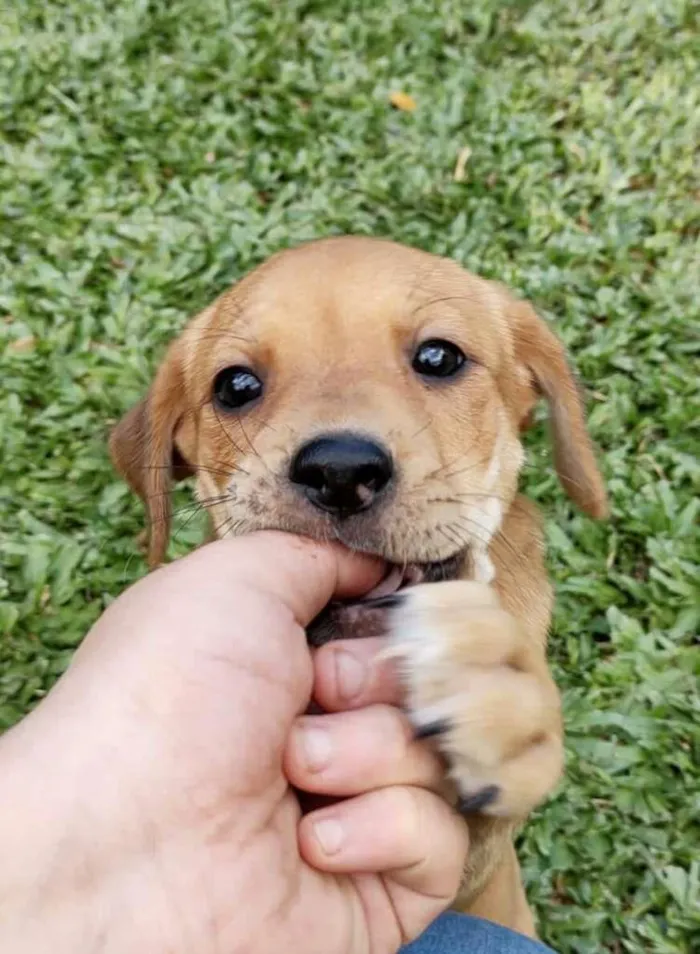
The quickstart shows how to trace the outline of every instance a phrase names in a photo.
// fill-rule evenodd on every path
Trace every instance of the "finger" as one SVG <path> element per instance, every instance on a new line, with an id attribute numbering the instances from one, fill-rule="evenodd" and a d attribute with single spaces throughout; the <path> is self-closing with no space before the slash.
<path id="1" fill-rule="evenodd" d="M 290 609 L 299 625 L 305 627 L 332 598 L 349 598 L 365 594 L 379 582 L 385 570 L 385 563 L 377 558 L 354 552 L 337 544 L 324 544 L 287 533 L 262 531 L 233 539 L 225 539 L 208 544 L 167 569 L 189 562 L 200 561 L 204 566 L 204 571 L 216 574 L 221 578 L 247 585 L 280 601 Z"/>
<path id="2" fill-rule="evenodd" d="M 419 788 L 396 786 L 373 791 L 313 812 L 303 818 L 299 826 L 300 852 L 306 861 L 321 870 L 336 873 L 372 872 L 388 874 L 395 883 L 418 893 L 451 901 L 458 889 L 468 848 L 467 824 L 439 796 Z"/>
<path id="3" fill-rule="evenodd" d="M 308 792 L 336 796 L 348 796 L 391 785 L 404 785 L 436 787 L 444 776 L 444 770 L 436 753 L 423 743 L 415 741 L 412 727 L 405 715 L 394 707 L 378 705 L 359 710 L 329 715 L 305 716 L 298 719 L 290 735 L 284 759 L 285 775 L 294 786 Z"/>
<path id="4" fill-rule="evenodd" d="M 381 658 L 381 653 L 388 645 L 385 637 L 370 638 L 355 640 L 341 640 L 327 644 L 314 653 L 314 696 L 322 708 L 330 712 L 342 711 L 380 703 L 391 705 L 400 704 L 403 694 L 395 661 Z"/>

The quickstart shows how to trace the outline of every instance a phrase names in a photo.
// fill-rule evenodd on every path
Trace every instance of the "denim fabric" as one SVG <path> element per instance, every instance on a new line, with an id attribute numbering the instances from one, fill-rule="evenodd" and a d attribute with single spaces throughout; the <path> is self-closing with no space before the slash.
<path id="1" fill-rule="evenodd" d="M 549 954 L 553 954 L 550 948 L 523 936 L 484 920 L 452 912 L 448 912 L 436 920 L 421 937 L 401 950 L 401 954 Z"/>

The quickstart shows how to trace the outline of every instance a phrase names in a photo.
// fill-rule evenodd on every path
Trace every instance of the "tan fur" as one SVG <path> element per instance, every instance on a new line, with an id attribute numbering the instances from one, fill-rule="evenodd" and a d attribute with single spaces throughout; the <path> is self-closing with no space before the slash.
<path id="1" fill-rule="evenodd" d="M 402 658 L 411 709 L 418 723 L 426 711 L 445 715 L 452 726 L 441 742 L 452 762 L 451 785 L 467 792 L 491 783 L 500 785 L 501 797 L 470 820 L 471 850 L 458 906 L 529 934 L 534 932 L 512 844 L 512 830 L 554 787 L 563 763 L 559 699 L 544 657 L 553 596 L 544 570 L 542 534 L 536 507 L 516 493 L 523 456 L 520 438 L 540 394 L 549 402 L 557 472 L 568 494 L 586 512 L 598 518 L 606 513 L 605 493 L 586 430 L 580 397 L 560 343 L 534 310 L 499 286 L 467 273 L 453 262 L 388 242 L 350 237 L 314 242 L 272 257 L 194 319 L 171 347 L 146 398 L 114 430 L 109 444 L 115 465 L 145 502 L 149 520 L 149 561 L 153 566 L 164 560 L 170 528 L 168 491 L 173 481 L 195 473 L 197 495 L 210 512 L 216 535 L 274 528 L 341 542 L 399 564 L 441 560 L 465 550 L 464 581 L 416 586 L 394 627 L 393 651 Z M 389 448 L 400 469 L 395 493 L 380 505 L 341 522 L 312 508 L 287 478 L 290 459 L 302 443 L 321 433 L 341 429 L 367 434 Z M 474 362 L 459 379 L 428 384 L 411 369 L 412 351 L 427 338 L 445 338 L 457 343 Z M 247 365 L 265 381 L 264 399 L 239 414 L 222 412 L 210 400 L 216 372 L 230 365 Z"/>
<path id="2" fill-rule="evenodd" d="M 405 669 L 409 711 L 417 727 L 445 721 L 449 727 L 440 737 L 440 747 L 449 760 L 450 775 L 463 797 L 491 785 L 499 786 L 499 799 L 482 810 L 501 818 L 523 818 L 552 790 L 560 775 L 563 760 L 559 698 L 539 646 L 530 642 L 517 619 L 502 608 L 494 588 L 482 583 L 462 580 L 416 586 L 407 592 L 405 605 L 393 614 L 391 655 L 397 656 Z"/>

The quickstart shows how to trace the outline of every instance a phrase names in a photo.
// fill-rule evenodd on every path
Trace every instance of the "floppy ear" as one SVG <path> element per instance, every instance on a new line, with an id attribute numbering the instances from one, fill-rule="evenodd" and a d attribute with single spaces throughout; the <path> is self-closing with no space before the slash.
<path id="1" fill-rule="evenodd" d="M 171 513 L 170 492 L 173 480 L 181 480 L 193 474 L 194 470 L 184 458 L 175 443 L 175 432 L 185 412 L 185 386 L 180 341 L 175 341 L 170 347 L 145 398 L 129 410 L 112 431 L 109 441 L 110 456 L 117 471 L 141 498 L 146 509 L 148 525 L 148 563 L 152 568 L 164 560 L 170 532 Z"/>
<path id="2" fill-rule="evenodd" d="M 582 400 L 562 344 L 527 302 L 517 302 L 514 307 L 513 326 L 517 361 L 527 369 L 536 390 L 547 399 L 550 409 L 555 464 L 558 476 L 569 497 L 585 512 L 595 518 L 603 518 L 608 512 L 606 492 L 586 426 Z"/>

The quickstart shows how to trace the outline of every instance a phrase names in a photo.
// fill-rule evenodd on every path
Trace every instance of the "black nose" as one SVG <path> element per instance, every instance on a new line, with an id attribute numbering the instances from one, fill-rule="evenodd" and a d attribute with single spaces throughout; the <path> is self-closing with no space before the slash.
<path id="1" fill-rule="evenodd" d="M 372 441 L 350 434 L 337 433 L 320 437 L 302 446 L 292 461 L 290 472 L 290 481 L 303 487 L 307 497 L 316 507 L 341 517 L 349 516 L 369 508 L 383 489 L 388 485 L 393 475 L 393 464 L 389 453 Z"/>

